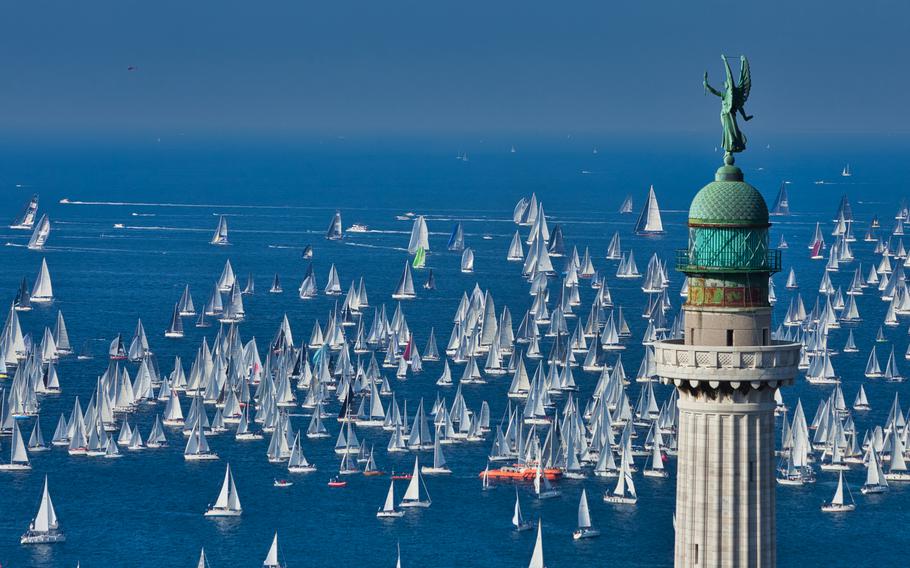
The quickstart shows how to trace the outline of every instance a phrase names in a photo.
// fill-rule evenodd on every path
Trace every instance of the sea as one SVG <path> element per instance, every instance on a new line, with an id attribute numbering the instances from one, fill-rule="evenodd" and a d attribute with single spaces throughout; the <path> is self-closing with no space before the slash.
<path id="1" fill-rule="evenodd" d="M 75 350 L 88 349 L 93 360 L 61 359 L 58 369 L 63 393 L 40 399 L 40 421 L 48 441 L 61 414 L 69 415 L 77 395 L 84 408 L 107 365 L 107 344 L 120 332 L 128 343 L 140 317 L 164 375 L 181 355 L 186 372 L 204 336 L 211 341 L 218 327 L 199 329 L 187 318 L 182 340 L 163 337 L 175 303 L 188 283 L 197 309 L 205 303 L 227 259 L 243 283 L 253 277 L 257 293 L 244 298 L 247 318 L 239 327 L 243 341 L 256 337 L 261 355 L 286 314 L 297 342 L 307 339 L 316 320 L 325 323 L 338 298 L 299 299 L 296 291 L 311 262 L 321 289 L 334 263 L 344 288 L 364 277 L 371 306 L 396 309 L 392 294 L 406 261 L 411 222 L 395 219 L 408 211 L 425 216 L 430 232 L 427 265 L 436 276 L 436 291 L 420 289 L 428 270 L 416 271 L 417 299 L 400 303 L 416 343 L 422 350 L 432 327 L 443 349 L 460 299 L 477 286 L 491 293 L 499 310 L 508 305 L 516 325 L 532 302 L 518 264 L 505 261 L 509 242 L 517 229 L 511 214 L 517 200 L 535 193 L 551 225 L 561 225 L 568 249 L 588 250 L 634 332 L 621 358 L 628 373 L 635 374 L 644 352 L 640 339 L 646 327 L 641 281 L 616 279 L 616 262 L 604 259 L 609 240 L 616 231 L 643 271 L 653 254 L 673 264 L 674 250 L 686 246 L 687 205 L 723 161 L 713 139 L 700 134 L 663 137 L 574 135 L 452 136 L 294 136 L 284 133 L 274 136 L 156 135 L 2 138 L 0 150 L 0 299 L 11 303 L 23 276 L 33 283 L 44 257 L 53 280 L 55 302 L 19 314 L 23 329 L 38 341 L 61 309 Z M 425 478 L 433 506 L 390 521 L 375 518 L 388 490 L 389 477 L 349 476 L 345 489 L 326 486 L 340 464 L 333 448 L 339 425 L 329 419 L 330 439 L 304 441 L 303 452 L 319 471 L 295 476 L 266 460 L 267 441 L 239 443 L 229 434 L 208 437 L 218 462 L 184 462 L 184 436 L 169 429 L 170 448 L 129 453 L 116 460 L 68 456 L 64 448 L 31 455 L 31 473 L 0 473 L 0 564 L 5 568 L 195 566 L 203 546 L 212 567 L 260 567 L 277 530 L 282 561 L 289 567 L 394 566 L 399 546 L 403 567 L 526 567 L 535 543 L 535 531 L 516 533 L 510 525 L 517 486 L 502 482 L 483 492 L 478 475 L 486 464 L 492 440 L 444 447 L 453 475 Z M 791 246 L 782 252 L 784 272 L 776 276 L 775 324 L 780 322 L 797 291 L 811 310 L 825 263 L 810 260 L 807 246 L 818 221 L 829 243 L 838 202 L 846 194 L 855 215 L 854 262 L 831 274 L 835 287 L 847 287 L 858 265 L 866 272 L 879 259 L 862 236 L 876 214 L 886 239 L 902 199 L 910 193 L 908 139 L 853 135 L 764 135 L 736 160 L 770 204 L 786 180 L 793 215 L 773 218 L 772 244 L 783 234 Z M 600 499 L 615 480 L 559 480 L 562 498 L 537 502 L 528 483 L 517 485 L 525 518 L 541 521 L 546 566 L 669 566 L 673 560 L 675 460 L 669 461 L 669 480 L 634 476 L 640 499 L 635 507 L 615 507 Z M 856 467 L 845 474 L 858 508 L 848 515 L 823 514 L 819 506 L 833 495 L 837 474 L 819 471 L 814 485 L 777 488 L 778 561 L 781 566 L 855 566 L 889 562 L 908 545 L 904 529 L 910 485 L 895 482 L 887 495 L 861 496 L 865 470 Z M 833 357 L 848 404 L 864 384 L 873 410 L 852 415 L 859 432 L 883 424 L 896 394 L 907 412 L 910 385 L 866 379 L 862 371 L 887 308 L 874 287 L 858 298 L 862 324 L 831 331 L 829 344 L 840 351 L 851 328 L 861 352 Z M 436 386 L 443 362 L 426 362 L 422 373 L 401 381 L 384 368 L 400 404 L 452 400 L 456 388 Z M 66 543 L 25 547 L 18 542 L 37 510 L 45 474 Z M 53 228 L 44 251 L 27 250 L 28 232 L 6 228 L 35 192 Z M 506 411 L 509 376 L 462 388 L 468 406 L 475 411 L 487 400 L 495 425 Z M 240 518 L 214 521 L 202 515 L 219 493 L 226 462 L 231 465 L 244 510 Z M 414 454 L 387 454 L 388 432 L 360 427 L 357 435 L 376 447 L 377 464 L 384 472 L 411 470 Z M 650 186 L 654 186 L 667 232 L 659 237 L 636 237 L 633 227 Z M 800 399 L 809 419 L 833 387 L 808 385 L 802 375 L 782 395 L 791 411 Z M 893 346 L 901 369 L 910 376 L 908 320 L 902 316 L 900 326 L 884 328 L 887 343 L 877 345 L 882 364 Z M 475 273 L 460 273 L 460 254 L 445 250 L 450 231 L 460 221 L 475 256 Z M 578 501 L 584 487 L 600 539 L 573 541 Z M 336 209 L 345 227 L 363 223 L 370 229 L 329 243 L 323 236 Z M 142 407 L 128 419 L 146 437 L 162 405 Z M 575 369 L 582 407 L 590 397 L 598 376 Z M 228 219 L 230 247 L 208 244 L 220 214 Z M 671 317 L 680 309 L 682 275 L 670 270 Z M 582 281 L 580 318 L 586 316 L 595 291 Z M 621 215 L 617 210 L 627 194 L 634 198 L 635 214 Z M 796 269 L 800 290 L 784 289 L 789 267 Z M 284 294 L 267 293 L 276 272 L 284 285 Z M 7 461 L 11 439 L 0 438 L 0 460 Z M 276 489 L 273 480 L 290 476 L 295 485 Z M 305 430 L 309 417 L 292 416 L 294 428 Z M 19 422 L 27 441 L 35 418 Z M 655 386 L 660 402 L 670 395 L 670 386 Z M 313 245 L 312 261 L 301 258 L 305 245 Z M 637 401 L 640 384 L 632 382 L 627 391 Z M 432 452 L 421 452 L 421 462 L 432 461 Z M 848 162 L 853 176 L 840 176 Z"/>

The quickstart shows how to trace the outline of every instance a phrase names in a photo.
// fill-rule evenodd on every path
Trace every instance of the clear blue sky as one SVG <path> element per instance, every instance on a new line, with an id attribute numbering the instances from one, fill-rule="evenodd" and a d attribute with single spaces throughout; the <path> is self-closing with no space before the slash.
<path id="1" fill-rule="evenodd" d="M 339 134 L 362 132 L 627 132 L 633 130 L 676 132 L 716 130 L 717 99 L 702 97 L 701 76 L 708 69 L 715 85 L 721 82 L 720 52 L 749 55 L 755 84 L 747 110 L 758 117 L 749 127 L 771 131 L 907 133 L 910 129 L 908 54 L 910 2 L 874 0 L 804 0 L 748 2 L 667 1 L 347 0 L 148 1 L 118 0 L 53 1 L 31 0 L 5 3 L 0 20 L 0 131 L 309 131 Z"/>

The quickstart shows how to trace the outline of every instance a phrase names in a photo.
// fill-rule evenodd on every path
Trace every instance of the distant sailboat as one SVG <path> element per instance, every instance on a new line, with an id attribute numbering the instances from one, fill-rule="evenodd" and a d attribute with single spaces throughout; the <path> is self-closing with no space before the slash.
<path id="1" fill-rule="evenodd" d="M 278 272 L 276 273 L 273 280 L 272 284 L 268 292 L 275 294 L 282 293 L 283 291 L 280 281 Z"/>
<path id="2" fill-rule="evenodd" d="M 38 250 L 43 249 L 49 235 L 51 228 L 50 221 L 45 213 L 40 219 L 36 225 L 27 246 L 30 250 Z"/>
<path id="3" fill-rule="evenodd" d="M 340 211 L 336 211 L 327 230 L 325 238 L 329 240 L 340 240 L 343 238 L 342 223 Z"/>
<path id="4" fill-rule="evenodd" d="M 849 163 L 847 163 L 842 170 L 841 175 L 843 177 L 850 177 L 853 175 L 852 174 Z"/>
<path id="5" fill-rule="evenodd" d="M 227 464 L 223 485 L 216 501 L 205 513 L 205 517 L 232 517 L 241 515 L 242 509 L 233 476 L 231 471 L 230 464 Z"/>
<path id="6" fill-rule="evenodd" d="M 421 269 L 425 267 L 426 259 L 426 252 L 423 247 L 419 247 L 417 250 L 413 260 L 412 265 L 414 269 Z"/>
<path id="7" fill-rule="evenodd" d="M 631 194 L 630 194 L 625 197 L 618 211 L 622 214 L 632 214 L 634 205 L 633 204 L 633 198 Z"/>
<path id="8" fill-rule="evenodd" d="M 410 263 L 405 262 L 404 270 L 395 291 L 392 295 L 392 299 L 403 300 L 407 300 L 414 299 L 416 296 L 411 269 Z"/>
<path id="9" fill-rule="evenodd" d="M 220 215 L 218 224 L 211 240 L 209 244 L 222 246 L 229 244 L 228 237 L 228 224 L 225 215 Z"/>
<path id="10" fill-rule="evenodd" d="M 180 315 L 184 317 L 191 317 L 197 315 L 190 291 L 188 283 L 185 287 L 180 299 L 178 302 L 178 310 Z"/>
<path id="11" fill-rule="evenodd" d="M 26 205 L 22 213 L 10 226 L 11 229 L 30 230 L 34 228 L 35 220 L 38 207 L 38 196 L 36 193 Z"/>
<path id="12" fill-rule="evenodd" d="M 447 244 L 447 249 L 450 251 L 459 252 L 464 250 L 464 229 L 462 223 L 458 222 L 454 228 Z"/>
<path id="13" fill-rule="evenodd" d="M 461 265 L 461 273 L 474 273 L 474 254 L 472 248 L 466 248 L 462 256 Z"/>
<path id="14" fill-rule="evenodd" d="M 659 207 L 653 185 L 649 190 L 647 201 L 639 217 L 635 230 L 637 234 L 644 235 L 658 235 L 664 233 Z"/>
<path id="15" fill-rule="evenodd" d="M 430 250 L 428 239 L 428 228 L 424 216 L 420 215 L 414 221 L 408 246 L 408 253 L 412 255 L 416 254 L 420 248 L 423 248 L 425 252 Z"/>
<path id="16" fill-rule="evenodd" d="M 834 495 L 831 501 L 822 505 L 821 510 L 824 512 L 834 512 L 839 513 L 855 511 L 855 503 L 849 488 L 844 482 L 843 471 L 839 471 L 838 484 Z"/>
<path id="17" fill-rule="evenodd" d="M 434 274 L 431 268 L 428 273 L 427 278 L 424 284 L 423 283 L 423 288 L 427 290 L 436 290 L 436 283 Z"/>
<path id="18" fill-rule="evenodd" d="M 49 493 L 47 476 L 45 476 L 45 480 L 42 497 L 38 512 L 35 518 L 31 522 L 28 530 L 20 539 L 20 544 L 47 544 L 61 542 L 65 542 L 65 535 L 60 531 L 58 519 Z"/>
<path id="19" fill-rule="evenodd" d="M 789 206 L 789 200 L 787 188 L 788 182 L 784 181 L 781 185 L 773 207 L 769 214 L 773 216 L 788 216 L 791 214 Z"/>
<path id="20" fill-rule="evenodd" d="M 47 264 L 46 259 L 42 259 L 41 267 L 37 278 L 31 292 L 30 302 L 34 303 L 48 303 L 53 301 L 53 288 Z"/>
<path id="21" fill-rule="evenodd" d="M 182 338 L 184 335 L 184 329 L 178 304 L 175 306 L 169 326 L 165 333 L 165 337 L 170 338 Z"/>
<path id="22" fill-rule="evenodd" d="M 507 256 L 507 260 L 513 262 L 520 262 L 524 260 L 524 253 L 520 235 L 518 231 L 516 231 L 511 242 Z"/>
<path id="23" fill-rule="evenodd" d="M 578 507 L 578 528 L 573 534 L 573 538 L 576 540 L 596 537 L 600 535 L 600 531 L 592 527 L 586 492 L 587 491 L 583 488 Z"/>

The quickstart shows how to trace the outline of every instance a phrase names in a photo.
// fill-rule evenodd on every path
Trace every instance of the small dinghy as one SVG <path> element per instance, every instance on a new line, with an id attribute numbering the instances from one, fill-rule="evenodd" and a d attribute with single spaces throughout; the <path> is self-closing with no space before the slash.
<path id="1" fill-rule="evenodd" d="M 339 480 L 339 478 L 338 477 L 334 477 L 327 483 L 328 487 L 339 488 L 341 488 L 346 487 L 347 483 L 346 481 Z"/>
<path id="2" fill-rule="evenodd" d="M 273 483 L 274 488 L 275 487 L 282 488 L 293 486 L 293 482 L 289 480 L 283 479 L 275 479 Z"/>

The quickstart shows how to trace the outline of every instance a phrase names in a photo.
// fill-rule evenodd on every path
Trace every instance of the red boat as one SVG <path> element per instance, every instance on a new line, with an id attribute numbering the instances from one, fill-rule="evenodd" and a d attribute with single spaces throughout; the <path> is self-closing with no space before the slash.
<path id="1" fill-rule="evenodd" d="M 486 474 L 489 479 L 500 479 L 524 481 L 530 481 L 534 479 L 538 468 L 525 465 L 516 464 L 512 466 L 504 466 L 500 468 L 480 472 L 478 476 L 482 478 Z M 561 470 L 557 468 L 547 468 L 542 470 L 542 475 L 549 480 L 557 480 L 561 478 L 563 474 Z"/>
<path id="2" fill-rule="evenodd" d="M 396 480 L 409 480 L 412 478 L 412 474 L 406 474 L 402 473 L 396 474 L 393 470 L 391 477 L 391 479 Z"/>
<path id="3" fill-rule="evenodd" d="M 328 486 L 331 487 L 346 487 L 347 483 L 346 481 L 341 481 L 337 479 L 339 478 L 333 478 L 328 482 Z"/>

